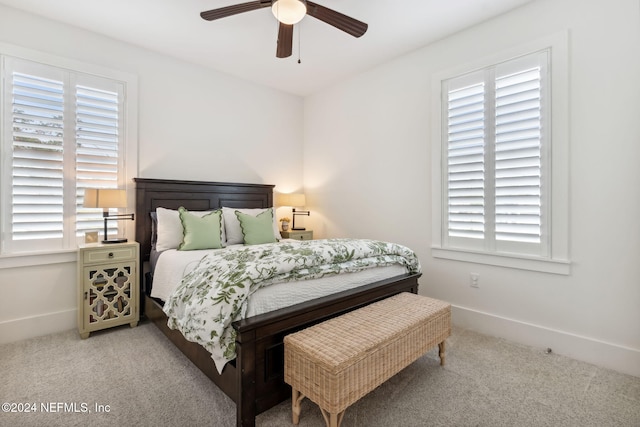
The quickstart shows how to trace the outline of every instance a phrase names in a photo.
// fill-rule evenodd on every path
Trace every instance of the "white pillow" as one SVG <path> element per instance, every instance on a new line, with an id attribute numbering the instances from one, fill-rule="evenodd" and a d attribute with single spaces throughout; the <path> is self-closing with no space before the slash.
<path id="1" fill-rule="evenodd" d="M 157 226 L 157 234 L 156 249 L 158 252 L 170 249 L 177 249 L 183 241 L 184 232 L 182 222 L 181 222 L 178 210 L 173 210 L 159 207 L 156 208 Z M 192 214 L 201 217 L 211 212 L 211 210 L 207 211 L 188 211 Z M 224 225 L 224 219 L 223 217 L 222 237 L 223 247 L 225 242 Z"/>
<path id="2" fill-rule="evenodd" d="M 222 207 L 224 227 L 226 235 L 226 245 L 241 244 L 244 242 L 244 238 L 239 220 L 235 214 L 236 211 L 249 215 L 255 216 L 272 208 L 257 208 L 241 209 L 225 207 Z M 278 229 L 278 225 L 274 214 L 273 223 L 274 235 L 277 240 L 281 240 L 282 238 Z"/>

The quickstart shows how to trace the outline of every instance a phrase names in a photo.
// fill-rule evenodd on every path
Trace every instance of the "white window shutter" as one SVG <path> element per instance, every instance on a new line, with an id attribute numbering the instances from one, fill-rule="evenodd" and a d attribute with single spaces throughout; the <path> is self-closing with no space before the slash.
<path id="1" fill-rule="evenodd" d="M 51 239 L 61 239 L 63 231 L 63 129 L 64 85 L 62 81 L 13 71 L 11 78 L 12 120 L 12 203 L 11 224 L 13 240 Z"/>
<path id="2" fill-rule="evenodd" d="M 120 106 L 121 96 L 116 90 L 109 90 L 101 89 L 87 85 L 77 84 L 75 88 L 76 118 L 75 116 L 76 146 L 76 229 L 78 234 L 82 234 L 86 230 L 101 229 L 104 223 L 100 216 L 95 209 L 89 209 L 82 207 L 85 188 L 118 188 L 120 122 L 121 110 Z M 108 222 L 109 232 L 117 232 L 117 221 Z"/>
<path id="3" fill-rule="evenodd" d="M 508 75 L 496 78 L 495 159 L 495 172 L 496 240 L 536 243 L 540 243 L 541 235 L 541 177 L 542 173 L 541 154 L 541 73 L 540 66 Z"/>
<path id="4" fill-rule="evenodd" d="M 447 127 L 448 131 L 447 150 L 447 178 L 448 192 L 447 200 L 448 236 L 453 237 L 463 237 L 480 239 L 484 238 L 485 198 L 485 185 L 484 136 L 485 94 L 484 83 L 480 82 L 472 85 L 450 89 L 448 93 L 448 104 Z"/>

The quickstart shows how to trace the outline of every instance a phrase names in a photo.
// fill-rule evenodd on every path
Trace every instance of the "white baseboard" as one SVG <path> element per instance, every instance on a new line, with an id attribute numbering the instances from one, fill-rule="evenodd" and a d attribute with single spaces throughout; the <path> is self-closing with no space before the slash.
<path id="1" fill-rule="evenodd" d="M 452 321 L 456 326 L 542 349 L 551 348 L 555 353 L 627 374 L 640 377 L 640 350 L 630 348 L 594 339 L 490 314 L 459 306 L 452 306 Z M 77 313 L 75 309 L 3 322 L 0 322 L 0 344 L 9 343 L 77 328 Z"/>
<path id="2" fill-rule="evenodd" d="M 594 339 L 515 320 L 459 306 L 452 306 L 452 321 L 456 326 L 531 346 L 538 347 L 542 349 L 551 348 L 553 352 L 602 367 L 638 377 L 640 377 L 640 350 L 626 347 Z"/>
<path id="3" fill-rule="evenodd" d="M 10 343 L 40 336 L 66 331 L 77 327 L 77 309 L 69 310 L 58 312 L 0 322 L 0 344 Z"/>

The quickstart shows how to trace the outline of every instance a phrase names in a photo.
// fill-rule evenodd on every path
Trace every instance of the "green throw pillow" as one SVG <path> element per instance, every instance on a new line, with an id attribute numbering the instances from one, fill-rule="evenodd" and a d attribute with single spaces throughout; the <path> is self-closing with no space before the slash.
<path id="1" fill-rule="evenodd" d="M 240 224 L 244 238 L 244 245 L 251 245 L 267 243 L 275 243 L 277 240 L 274 234 L 273 225 L 273 213 L 272 209 L 268 209 L 256 216 L 245 214 L 239 211 L 235 211 L 235 213 L 240 223 Z"/>
<path id="2" fill-rule="evenodd" d="M 183 206 L 178 209 L 183 228 L 183 240 L 178 249 L 183 251 L 205 249 L 218 249 L 223 247 L 222 242 L 222 220 L 221 222 L 222 212 L 219 210 L 215 210 L 201 217 L 191 214 Z"/>

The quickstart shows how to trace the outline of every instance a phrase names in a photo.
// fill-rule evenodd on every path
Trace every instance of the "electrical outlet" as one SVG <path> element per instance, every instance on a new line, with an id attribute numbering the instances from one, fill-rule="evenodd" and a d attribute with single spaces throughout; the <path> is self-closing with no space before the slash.
<path id="1" fill-rule="evenodd" d="M 477 273 L 470 273 L 470 286 L 473 287 L 478 288 L 479 286 L 479 274 Z"/>

